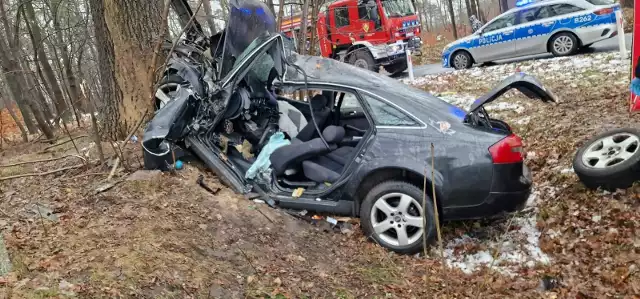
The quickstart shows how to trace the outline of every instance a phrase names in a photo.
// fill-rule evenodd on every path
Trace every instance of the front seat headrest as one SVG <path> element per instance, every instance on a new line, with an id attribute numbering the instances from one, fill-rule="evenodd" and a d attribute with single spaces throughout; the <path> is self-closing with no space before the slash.
<path id="1" fill-rule="evenodd" d="M 326 107 L 327 105 L 327 98 L 320 94 L 316 94 L 318 95 L 314 95 L 311 99 L 311 105 L 314 110 L 320 110 Z"/>
<path id="2" fill-rule="evenodd" d="M 343 127 L 335 126 L 332 126 L 334 125 L 326 127 L 323 131 L 323 136 L 326 142 L 329 143 L 337 143 L 341 141 L 344 138 L 345 134 L 345 130 Z"/>

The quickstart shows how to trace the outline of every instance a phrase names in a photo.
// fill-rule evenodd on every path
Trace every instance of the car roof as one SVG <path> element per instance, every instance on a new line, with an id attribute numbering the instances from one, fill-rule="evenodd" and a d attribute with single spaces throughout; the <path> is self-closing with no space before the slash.
<path id="1" fill-rule="evenodd" d="M 307 75 L 307 84 L 323 84 L 356 89 L 362 92 L 372 94 L 401 108 L 421 121 L 426 122 L 425 116 L 453 122 L 461 120 L 452 111 L 460 113 L 460 109 L 442 100 L 423 90 L 410 86 L 390 77 L 332 59 L 323 57 L 300 55 L 293 52 L 288 60 L 302 69 Z M 283 83 L 304 83 L 304 76 L 293 67 L 288 67 Z"/>

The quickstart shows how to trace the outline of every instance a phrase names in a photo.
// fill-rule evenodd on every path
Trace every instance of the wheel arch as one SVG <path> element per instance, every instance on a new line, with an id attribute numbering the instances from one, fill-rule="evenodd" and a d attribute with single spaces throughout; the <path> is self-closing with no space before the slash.
<path id="1" fill-rule="evenodd" d="M 582 47 L 583 43 L 578 34 L 572 30 L 565 28 L 556 31 L 552 33 L 548 39 L 546 44 L 546 48 L 547 52 L 551 52 L 551 41 L 558 35 L 562 33 L 567 33 L 573 35 L 576 39 L 578 43 L 578 47 Z"/>
<path id="2" fill-rule="evenodd" d="M 347 62 L 351 55 L 355 54 L 356 51 L 363 51 L 360 49 L 366 49 L 366 51 L 370 53 L 372 56 L 373 58 L 373 55 L 369 49 L 367 44 L 370 44 L 367 42 L 368 43 L 362 42 L 357 42 L 359 43 L 355 43 L 352 45 L 347 49 L 347 53 L 345 57 L 345 62 L 346 60 Z M 374 59 L 375 61 L 375 56 Z"/>
<path id="3" fill-rule="evenodd" d="M 472 53 L 467 49 L 463 48 L 459 48 L 454 50 L 453 50 L 449 56 L 448 63 L 448 67 L 453 67 L 452 63 L 452 59 L 455 55 L 456 54 L 460 52 L 466 52 L 469 56 L 471 59 L 472 63 L 474 63 L 476 62 L 474 57 Z"/>
<path id="4" fill-rule="evenodd" d="M 417 187 L 422 190 L 425 182 L 425 175 L 413 170 L 401 167 L 390 166 L 375 169 L 366 174 L 359 183 L 355 193 L 354 199 L 356 207 L 355 212 L 359 217 L 360 205 L 370 190 L 382 182 L 394 180 L 407 182 Z M 432 199 L 432 185 L 433 181 L 429 173 L 426 178 L 427 190 L 427 196 Z M 442 195 L 439 184 L 436 183 L 435 190 L 437 199 L 441 199 Z M 437 200 L 437 204 L 440 217 L 441 218 L 443 213 L 441 200 Z"/>

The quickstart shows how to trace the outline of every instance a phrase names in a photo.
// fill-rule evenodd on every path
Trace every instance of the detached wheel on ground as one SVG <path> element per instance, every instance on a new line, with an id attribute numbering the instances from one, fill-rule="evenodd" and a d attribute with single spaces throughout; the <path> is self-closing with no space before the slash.
<path id="1" fill-rule="evenodd" d="M 622 189 L 630 187 L 634 182 L 640 178 L 639 172 L 640 168 L 640 130 L 629 128 L 622 128 L 603 133 L 596 136 L 591 139 L 582 147 L 578 151 L 573 161 L 573 167 L 575 172 L 581 181 L 586 187 L 594 189 L 600 188 L 612 191 L 616 189 Z"/>
<path id="2" fill-rule="evenodd" d="M 375 60 L 370 52 L 365 48 L 361 48 L 353 51 L 353 52 L 349 57 L 349 63 L 357 67 L 370 70 L 370 71 L 377 72 L 378 70 L 376 65 Z"/>
<path id="3" fill-rule="evenodd" d="M 551 53 L 555 56 L 566 56 L 575 53 L 578 48 L 579 43 L 577 38 L 574 34 L 566 32 L 562 32 L 555 35 L 549 40 L 549 46 Z"/>
<path id="4" fill-rule="evenodd" d="M 419 188 L 406 182 L 396 181 L 389 181 L 378 185 L 369 191 L 361 206 L 360 215 L 363 233 L 380 245 L 395 252 L 403 254 L 415 254 L 423 249 L 423 239 L 426 230 L 427 243 L 430 244 L 434 241 L 436 232 L 433 205 L 431 201 L 426 203 L 426 211 L 422 209 L 423 193 Z M 422 220 L 426 214 L 426 227 Z"/>
<path id="5" fill-rule="evenodd" d="M 456 51 L 451 58 L 451 64 L 454 68 L 458 70 L 471 68 L 472 64 L 473 66 L 473 61 L 471 56 L 468 52 L 464 51 Z"/>
<path id="6" fill-rule="evenodd" d="M 398 61 L 391 64 L 387 65 L 384 66 L 385 71 L 386 71 L 392 75 L 396 75 L 401 73 L 405 71 L 408 67 L 406 59 L 403 59 Z"/>

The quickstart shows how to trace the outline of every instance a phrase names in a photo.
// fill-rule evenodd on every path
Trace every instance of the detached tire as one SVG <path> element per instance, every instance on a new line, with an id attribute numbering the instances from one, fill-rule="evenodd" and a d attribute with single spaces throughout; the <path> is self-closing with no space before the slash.
<path id="1" fill-rule="evenodd" d="M 353 52 L 349 57 L 349 63 L 355 66 L 375 72 L 378 72 L 377 64 L 376 64 L 375 60 L 370 52 L 365 48 L 360 48 L 353 51 Z"/>
<path id="2" fill-rule="evenodd" d="M 587 141 L 584 146 L 579 149 L 576 154 L 573 161 L 573 168 L 582 183 L 587 187 L 593 189 L 601 188 L 605 190 L 613 191 L 617 189 L 624 189 L 630 187 L 634 182 L 640 178 L 640 130 L 629 128 L 622 128 L 603 133 L 596 136 Z"/>
<path id="3" fill-rule="evenodd" d="M 553 36 L 549 41 L 549 47 L 552 54 L 557 57 L 566 56 L 573 54 L 577 51 L 579 44 L 577 37 L 573 34 L 568 32 L 562 32 Z"/>
<path id="4" fill-rule="evenodd" d="M 422 212 L 423 193 L 419 188 L 406 182 L 396 181 L 388 181 L 378 185 L 370 190 L 362 203 L 360 211 L 361 224 L 364 234 L 380 245 L 397 253 L 404 254 L 414 254 L 420 252 L 423 248 L 423 239 L 426 231 L 427 244 L 432 244 L 436 235 L 436 231 L 433 205 L 430 200 L 426 204 L 426 210 Z M 426 227 L 423 223 L 422 215 L 426 215 Z M 424 231 L 421 227 L 425 227 Z"/>

